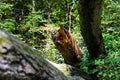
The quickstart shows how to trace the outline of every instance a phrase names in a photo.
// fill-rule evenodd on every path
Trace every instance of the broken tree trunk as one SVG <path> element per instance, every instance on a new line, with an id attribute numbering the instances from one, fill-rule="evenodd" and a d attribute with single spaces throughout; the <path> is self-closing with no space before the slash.
<path id="1" fill-rule="evenodd" d="M 76 44 L 70 32 L 64 28 L 63 27 L 59 27 L 61 28 L 58 30 L 58 33 L 52 35 L 52 38 L 54 43 L 59 51 L 61 52 L 65 62 L 66 63 L 70 65 L 75 66 L 80 62 L 80 58 L 82 57 L 82 52 L 81 51 Z"/>

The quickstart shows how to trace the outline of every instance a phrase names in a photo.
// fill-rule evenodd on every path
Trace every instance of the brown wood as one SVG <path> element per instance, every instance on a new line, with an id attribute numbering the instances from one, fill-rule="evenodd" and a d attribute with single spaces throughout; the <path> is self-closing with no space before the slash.
<path id="1" fill-rule="evenodd" d="M 97 58 L 98 56 L 102 54 L 103 55 L 105 56 L 107 54 L 105 50 L 104 41 L 102 35 L 102 33 L 100 29 L 101 18 L 102 6 L 103 0 L 79 0 L 78 13 L 79 11 L 80 21 L 80 27 L 81 33 L 83 37 L 86 44 L 88 50 L 90 54 L 90 58 L 93 59 Z"/>
<path id="2" fill-rule="evenodd" d="M 72 65 L 72 66 L 78 64 L 80 61 L 81 56 L 82 58 L 82 53 L 80 49 L 79 49 L 72 36 L 70 32 L 64 28 L 63 27 L 59 27 L 61 28 L 57 31 L 59 32 L 53 35 L 52 36 L 53 41 L 59 51 L 61 52 L 64 59 L 65 63 Z"/>

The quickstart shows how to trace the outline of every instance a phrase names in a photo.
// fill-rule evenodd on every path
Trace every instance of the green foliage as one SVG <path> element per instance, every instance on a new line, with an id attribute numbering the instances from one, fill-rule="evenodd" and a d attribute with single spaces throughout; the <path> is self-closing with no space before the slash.
<path id="1" fill-rule="evenodd" d="M 1 28 L 3 28 L 8 31 L 11 32 L 15 30 L 15 26 L 14 28 L 15 21 L 14 18 L 11 18 L 11 15 L 13 15 L 13 13 L 12 9 L 13 5 L 12 4 L 8 4 L 0 2 L 0 24 Z"/>
<path id="2" fill-rule="evenodd" d="M 34 7 L 32 1 L 28 1 L 20 0 L 14 2 L 13 0 L 1 0 L 0 3 L 0 27 L 1 27 L 10 32 L 13 32 L 18 37 L 26 43 L 33 47 L 34 49 L 38 49 L 42 54 L 43 52 L 43 56 L 57 63 L 62 63 L 63 59 L 58 50 L 57 51 L 51 39 L 50 32 L 49 28 L 50 29 L 55 29 L 60 24 L 68 28 L 68 26 L 70 21 L 69 17 L 71 17 L 71 23 L 72 27 L 69 26 L 71 30 L 72 35 L 74 38 L 77 44 L 82 50 L 84 53 L 82 60 L 80 64 L 80 69 L 81 69 L 90 74 L 98 73 L 97 75 L 100 80 L 119 80 L 120 78 L 119 73 L 120 75 L 120 0 L 104 0 L 102 16 L 101 25 L 103 33 L 105 44 L 108 54 L 108 56 L 104 59 L 100 57 L 99 58 L 92 61 L 88 60 L 89 55 L 80 33 L 79 17 L 78 14 L 76 7 L 77 3 L 78 0 L 45 0 L 35 0 L 35 5 Z M 50 27 L 49 25 L 48 18 L 49 16 L 51 20 L 50 22 L 54 24 L 56 27 Z M 16 26 L 17 21 L 16 19 L 17 17 L 15 16 L 19 16 L 21 18 L 20 22 Z M 89 65 L 90 67 L 91 65 L 95 66 L 94 69 L 89 69 Z M 33 7 L 35 10 L 35 12 L 32 11 Z M 41 23 L 45 23 L 46 24 L 41 25 Z M 16 11 L 21 11 L 19 12 L 14 12 Z"/>
<path id="3" fill-rule="evenodd" d="M 109 31 L 107 29 L 111 28 L 112 26 L 114 28 L 115 27 L 120 29 L 119 26 L 120 26 L 119 22 L 120 24 L 120 4 L 119 6 L 120 2 L 119 0 L 105 0 L 104 3 L 103 7 L 102 20 L 102 26 L 104 30 L 105 31 Z"/>
<path id="4" fill-rule="evenodd" d="M 15 25 L 15 21 L 12 19 L 6 19 L 3 21 L 1 21 L 0 26 L 6 30 L 10 32 L 14 31 L 15 30 L 14 23 Z"/>
<path id="5" fill-rule="evenodd" d="M 105 79 L 115 80 L 119 80 L 120 76 L 117 74 L 120 74 L 120 64 L 119 66 L 120 62 L 120 57 L 118 53 L 110 52 L 109 53 L 108 58 L 107 56 L 104 60 L 104 64 L 101 64 L 100 69 L 100 70 L 97 76 L 102 80 L 104 79 L 107 80 Z M 120 52 L 120 51 L 119 50 L 119 52 Z"/>
<path id="6" fill-rule="evenodd" d="M 29 27 L 30 28 L 38 27 L 40 22 L 44 21 L 43 20 L 42 16 L 38 13 L 31 13 L 27 16 L 25 16 L 25 18 L 20 25 L 20 27 L 22 30 L 26 30 L 27 28 L 27 31 Z"/>
<path id="7" fill-rule="evenodd" d="M 11 4 L 4 3 L 0 2 L 0 18 L 2 19 L 10 17 L 8 18 L 10 18 L 13 13 L 12 9 L 13 5 Z"/>
<path id="8" fill-rule="evenodd" d="M 120 50 L 120 37 L 119 37 L 116 35 L 117 36 L 109 34 L 104 34 L 105 39 L 106 43 L 105 42 L 106 48 L 109 52 L 115 52 L 118 51 L 116 52 L 120 51 L 119 48 Z"/>
<path id="9" fill-rule="evenodd" d="M 82 69 L 86 72 L 90 74 L 93 74 L 97 72 L 98 73 L 97 76 L 100 80 L 109 80 L 107 79 L 114 80 L 119 80 L 120 76 L 117 74 L 120 74 L 120 64 L 119 66 L 120 62 L 120 53 L 119 55 L 120 51 L 120 37 L 108 34 L 104 34 L 104 36 L 106 48 L 108 52 L 108 56 L 105 58 L 104 59 L 100 57 L 97 59 L 90 61 L 89 61 L 88 57 L 88 53 L 86 50 L 84 53 L 84 57 L 83 55 L 82 62 L 79 64 L 81 65 L 81 69 Z M 95 68 L 91 70 L 89 70 L 89 66 L 91 66 L 91 65 L 95 66 Z"/>
<path id="10" fill-rule="evenodd" d="M 120 24 L 120 0 L 105 0 L 104 3 L 102 17 L 102 25 L 101 25 L 103 29 L 104 34 L 103 34 L 105 42 L 106 48 L 109 54 L 108 55 L 106 58 L 101 60 L 98 64 L 99 64 L 98 68 L 95 69 L 98 69 L 98 75 L 97 75 L 100 79 L 101 80 L 119 80 L 120 78 L 119 73 L 120 75 L 120 53 L 119 55 L 120 51 L 120 31 L 119 33 L 120 27 L 119 28 Z M 104 63 L 101 63 L 102 62 Z"/>

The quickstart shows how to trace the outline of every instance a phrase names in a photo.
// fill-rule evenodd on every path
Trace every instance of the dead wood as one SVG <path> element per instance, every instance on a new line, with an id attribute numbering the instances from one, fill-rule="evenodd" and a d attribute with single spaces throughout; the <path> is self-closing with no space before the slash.
<path id="1" fill-rule="evenodd" d="M 53 41 L 56 46 L 57 49 L 61 52 L 64 59 L 65 63 L 69 64 L 73 66 L 79 63 L 80 61 L 81 56 L 82 58 L 82 54 L 81 50 L 80 50 L 75 42 L 75 41 L 72 36 L 70 32 L 64 28 L 63 27 L 60 27 L 59 31 L 58 29 L 58 33 L 52 35 L 52 37 Z"/>

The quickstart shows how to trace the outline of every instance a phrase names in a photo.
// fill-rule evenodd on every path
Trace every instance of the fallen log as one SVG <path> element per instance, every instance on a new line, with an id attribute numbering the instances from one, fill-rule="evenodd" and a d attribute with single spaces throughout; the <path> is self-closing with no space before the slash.
<path id="1" fill-rule="evenodd" d="M 16 38 L 12 36 L 8 33 L 4 31 L 0 28 L 0 80 L 88 80 L 92 79 L 86 74 L 81 73 L 83 72 L 77 71 L 75 71 L 80 73 L 80 74 L 76 76 L 77 75 L 71 75 L 71 73 L 73 74 L 75 70 L 73 71 L 69 70 L 68 72 L 69 67 L 65 65 L 67 67 L 60 67 L 59 63 L 58 65 L 57 63 L 57 67 L 55 63 L 49 61 L 42 57 L 40 52 L 31 48 L 27 45 L 21 41 Z M 64 71 L 61 69 L 59 68 L 62 68 L 66 71 Z M 70 74 L 68 76 L 64 75 L 66 74 Z M 82 75 L 83 77 L 79 76 Z M 72 70 L 72 65 L 71 68 Z"/>

